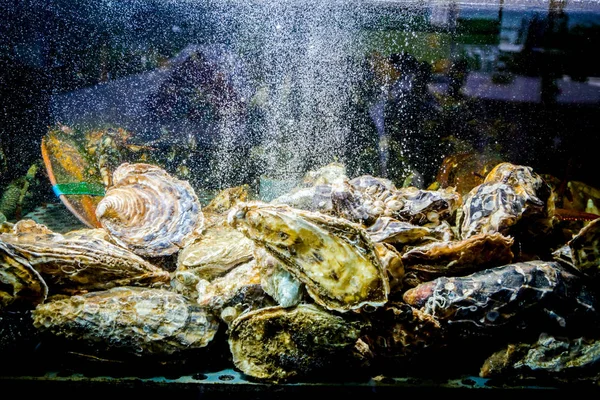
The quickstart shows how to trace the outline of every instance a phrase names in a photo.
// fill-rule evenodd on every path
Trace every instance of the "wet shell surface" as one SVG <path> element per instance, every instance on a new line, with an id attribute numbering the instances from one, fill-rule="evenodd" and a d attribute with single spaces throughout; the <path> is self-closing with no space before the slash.
<path id="1" fill-rule="evenodd" d="M 87 236 L 84 230 L 74 234 L 65 236 L 55 233 L 43 233 L 29 232 L 0 234 L 0 242 L 11 246 L 15 253 L 26 260 L 42 277 L 47 284 L 51 294 L 74 294 L 89 291 L 106 289 L 117 286 L 138 286 L 167 285 L 171 277 L 168 272 L 157 267 L 130 251 L 98 237 L 98 230 L 91 229 Z"/>
<path id="2" fill-rule="evenodd" d="M 402 254 L 402 260 L 406 270 L 420 276 L 420 281 L 427 281 L 442 276 L 457 276 L 464 275 L 488 268 L 507 264 L 513 261 L 513 254 L 511 247 L 515 240 L 497 233 L 493 234 L 479 234 L 464 240 L 447 242 L 439 241 L 433 242 L 412 248 Z"/>
<path id="3" fill-rule="evenodd" d="M 292 308 L 274 307 L 265 308 L 244 314 L 234 321 L 230 327 L 228 341 L 235 366 L 249 376 L 274 382 L 296 378 L 311 376 L 332 367 L 337 362 L 342 363 L 350 357 L 353 348 L 360 336 L 361 327 L 340 316 L 333 314 L 313 305 L 302 304 Z M 332 371 L 328 370 L 327 374 L 332 375 Z"/>
<path id="4" fill-rule="evenodd" d="M 591 326 L 597 326 L 599 319 L 597 298 L 585 285 L 581 278 L 563 269 L 557 262 L 535 261 L 515 263 L 479 271 L 463 277 L 440 277 L 407 290 L 402 297 L 405 302 L 439 319 L 457 327 L 462 326 L 468 329 L 486 329 L 510 326 L 514 328 L 519 321 L 527 325 L 562 331 L 568 330 L 572 332 L 582 328 L 589 330 Z"/>
<path id="5" fill-rule="evenodd" d="M 254 242 L 237 230 L 226 225 L 214 225 L 206 229 L 200 238 L 180 251 L 177 256 L 177 272 L 182 271 L 189 271 L 201 278 L 210 281 L 225 274 L 230 270 L 236 266 L 248 262 L 253 258 Z"/>
<path id="6" fill-rule="evenodd" d="M 113 176 L 113 185 L 106 192 L 105 196 L 98 205 L 96 212 L 99 221 L 117 243 L 144 257 L 155 257 L 172 255 L 197 238 L 203 227 L 204 218 L 198 197 L 189 183 L 173 177 L 160 167 L 141 163 L 135 164 L 123 163 L 115 170 Z"/>
<path id="7" fill-rule="evenodd" d="M 52 301 L 39 305 L 33 312 L 33 320 L 34 326 L 44 332 L 111 353 L 136 356 L 151 355 L 170 355 L 207 346 L 216 334 L 219 325 L 218 321 L 205 310 L 186 300 L 183 296 L 167 290 L 146 288 L 119 287 L 103 291 L 93 292 Z"/>
<path id="8" fill-rule="evenodd" d="M 283 264 L 285 268 L 298 279 L 305 284 L 309 294 L 317 303 L 329 309 L 342 312 L 360 308 L 365 305 L 376 307 L 386 303 L 389 292 L 389 284 L 384 267 L 378 257 L 374 245 L 362 227 L 346 220 L 312 212 L 295 209 L 284 205 L 273 205 L 257 202 L 243 204 L 232 210 L 228 216 L 228 223 L 262 246 Z"/>
<path id="9" fill-rule="evenodd" d="M 27 309 L 31 309 L 45 300 L 48 293 L 47 285 L 41 276 L 24 257 L 19 256 L 14 250 L 12 246 L 0 240 L 0 311 L 10 307 L 18 307 Z"/>
<path id="10" fill-rule="evenodd" d="M 600 218 L 590 222 L 575 235 L 567 244 L 572 260 L 572 265 L 577 269 L 587 275 L 595 279 L 600 278 Z"/>

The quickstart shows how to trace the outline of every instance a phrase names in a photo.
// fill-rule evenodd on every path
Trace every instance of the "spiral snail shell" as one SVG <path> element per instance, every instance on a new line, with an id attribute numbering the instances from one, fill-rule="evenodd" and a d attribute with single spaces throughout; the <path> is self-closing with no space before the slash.
<path id="1" fill-rule="evenodd" d="M 115 242 L 143 257 L 155 257 L 172 255 L 195 239 L 200 233 L 203 227 L 204 219 L 199 200 L 195 192 L 189 183 L 171 176 L 163 169 L 155 165 L 140 163 L 123 163 L 113 172 L 113 186 L 107 189 L 105 196 L 98 204 L 96 215 L 102 227 L 108 231 Z"/>

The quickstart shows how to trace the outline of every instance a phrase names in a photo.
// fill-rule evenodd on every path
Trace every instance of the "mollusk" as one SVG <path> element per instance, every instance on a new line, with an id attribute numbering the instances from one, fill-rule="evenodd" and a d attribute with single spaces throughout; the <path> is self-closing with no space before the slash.
<path id="1" fill-rule="evenodd" d="M 204 218 L 198 197 L 189 183 L 171 176 L 164 170 L 157 166 L 141 163 L 134 164 L 124 163 L 115 170 L 113 176 L 113 185 L 108 190 L 96 209 L 96 215 L 101 224 L 110 234 L 114 241 L 141 256 L 154 257 L 172 255 L 197 238 L 203 227 Z"/>

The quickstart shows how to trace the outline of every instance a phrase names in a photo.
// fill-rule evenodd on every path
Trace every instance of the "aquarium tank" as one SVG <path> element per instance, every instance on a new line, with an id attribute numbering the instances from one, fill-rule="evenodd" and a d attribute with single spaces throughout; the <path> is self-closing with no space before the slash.
<path id="1" fill-rule="evenodd" d="M 3 0 L 0 4 L 0 356 L 0 380 L 6 388 L 59 390 L 77 393 L 128 394 L 271 398 L 281 395 L 337 393 L 356 398 L 375 393 L 395 396 L 422 391 L 473 396 L 504 390 L 544 393 L 575 388 L 597 389 L 600 379 L 600 180 L 594 150 L 600 148 L 600 64 L 595 61 L 600 44 L 600 2 L 578 0 Z"/>

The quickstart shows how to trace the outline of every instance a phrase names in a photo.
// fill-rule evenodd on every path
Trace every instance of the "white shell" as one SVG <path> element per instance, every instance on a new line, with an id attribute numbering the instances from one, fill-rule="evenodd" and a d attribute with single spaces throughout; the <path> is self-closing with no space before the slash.
<path id="1" fill-rule="evenodd" d="M 107 230 L 114 241 L 141 256 L 154 257 L 172 255 L 198 237 L 203 227 L 204 219 L 200 203 L 195 192 L 189 183 L 171 176 L 160 167 L 141 163 L 134 164 L 124 163 L 113 172 L 113 185 L 106 192 L 105 196 L 99 203 L 96 210 L 96 215 L 103 228 Z"/>

